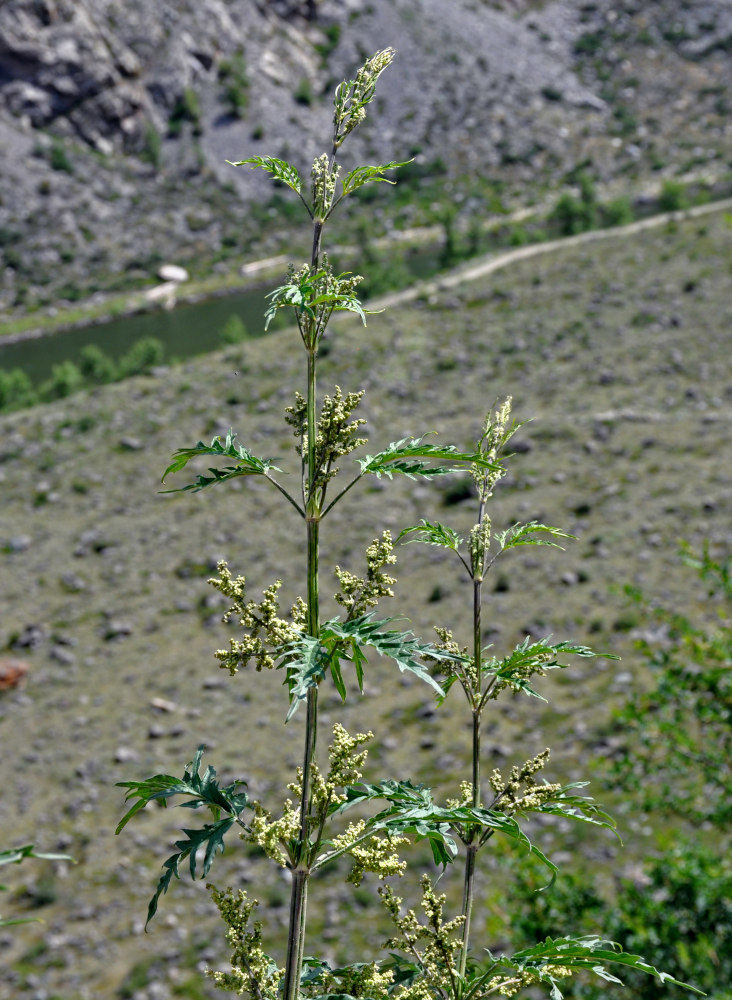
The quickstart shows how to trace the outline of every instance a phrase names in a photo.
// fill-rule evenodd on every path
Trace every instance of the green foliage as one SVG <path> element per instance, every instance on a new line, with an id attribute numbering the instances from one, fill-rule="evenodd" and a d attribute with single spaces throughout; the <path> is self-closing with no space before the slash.
<path id="1" fill-rule="evenodd" d="M 80 389 L 83 384 L 83 376 L 77 365 L 69 359 L 52 367 L 51 377 L 40 388 L 41 397 L 48 400 L 66 398 Z"/>
<path id="2" fill-rule="evenodd" d="M 173 876 L 180 879 L 179 866 L 187 857 L 191 879 L 196 879 L 199 849 L 205 848 L 201 867 L 201 878 L 207 876 L 216 853 L 224 851 L 224 835 L 237 822 L 242 811 L 249 806 L 248 795 L 242 790 L 246 782 L 236 781 L 223 788 L 216 779 L 216 771 L 210 764 L 202 776 L 199 772 L 204 748 L 200 746 L 193 760 L 186 766 L 182 780 L 171 775 L 159 774 L 141 782 L 118 782 L 118 786 L 127 788 L 126 800 L 137 799 L 119 823 L 115 832 L 119 834 L 132 817 L 152 801 L 157 801 L 166 807 L 168 798 L 182 794 L 188 798 L 181 806 L 191 809 L 207 806 L 215 821 L 195 830 L 182 829 L 186 839 L 175 842 L 177 851 L 163 863 L 164 870 L 148 908 L 147 923 L 155 916 L 160 895 L 166 893 Z"/>
<path id="3" fill-rule="evenodd" d="M 652 685 L 647 692 L 637 692 L 618 713 L 616 724 L 626 738 L 614 765 L 614 783 L 628 792 L 632 790 L 646 809 L 655 809 L 699 822 L 707 820 L 726 825 L 732 820 L 732 620 L 731 616 L 732 586 L 729 559 L 715 559 L 706 546 L 699 557 L 685 548 L 685 563 L 696 571 L 704 589 L 705 611 L 697 620 L 661 607 L 651 607 L 640 591 L 628 589 L 629 596 L 666 634 L 659 640 L 643 638 L 636 643 L 650 674 Z"/>
<path id="4" fill-rule="evenodd" d="M 366 184 L 382 182 L 394 184 L 397 182 L 382 175 L 387 171 L 407 166 L 412 160 L 406 161 L 394 161 L 380 166 L 368 165 L 356 167 L 343 179 L 343 196 L 347 195 Z"/>
<path id="5" fill-rule="evenodd" d="M 293 95 L 295 102 L 308 108 L 313 104 L 314 98 L 311 84 L 308 78 L 304 77 L 300 79 Z"/>
<path id="6" fill-rule="evenodd" d="M 96 344 L 84 345 L 81 351 L 79 367 L 82 375 L 87 382 L 98 384 L 103 384 L 115 381 L 118 376 L 118 369 L 113 360 Z"/>
<path id="7" fill-rule="evenodd" d="M 36 394 L 33 389 L 31 382 L 27 374 L 21 369 L 14 369 L 7 371 L 0 369 L 0 411 L 10 411 L 33 405 L 36 401 Z"/>
<path id="8" fill-rule="evenodd" d="M 160 340 L 154 337 L 145 337 L 135 342 L 128 352 L 122 358 L 119 363 L 119 371 L 122 378 L 147 373 L 154 367 L 162 363 L 165 353 L 164 346 Z"/>
<path id="9" fill-rule="evenodd" d="M 218 73 L 219 80 L 223 85 L 223 95 L 231 116 L 244 119 L 248 105 L 248 99 L 249 81 L 246 63 L 243 53 L 239 51 L 229 59 L 221 61 Z"/>
<path id="10" fill-rule="evenodd" d="M 162 146 L 162 137 L 154 124 L 150 122 L 145 127 L 143 135 L 143 142 L 140 158 L 147 162 L 158 172 L 161 168 L 163 163 Z"/>
<path id="11" fill-rule="evenodd" d="M 658 201 L 659 209 L 664 212 L 669 212 L 681 210 L 688 206 L 688 199 L 685 186 L 680 182 L 669 180 L 665 180 L 662 185 Z"/>
<path id="12" fill-rule="evenodd" d="M 302 182 L 296 168 L 286 161 L 268 156 L 254 156 L 238 161 L 225 161 L 233 166 L 249 165 L 253 168 L 259 167 L 271 174 L 277 180 L 286 185 L 299 194 L 302 189 Z"/>
<path id="13" fill-rule="evenodd" d="M 51 166 L 53 170 L 73 174 L 73 166 L 64 145 L 60 140 L 54 139 L 51 145 L 48 158 Z"/>
<path id="14" fill-rule="evenodd" d="M 241 318 L 237 314 L 232 314 L 227 320 L 219 333 L 221 341 L 226 344 L 237 344 L 242 342 L 248 338 L 249 333 L 245 324 Z"/>
<path id="15" fill-rule="evenodd" d="M 423 443 L 425 435 L 419 438 L 405 438 L 389 444 L 387 448 L 373 456 L 369 455 L 358 459 L 362 474 L 374 474 L 379 480 L 383 474 L 390 479 L 396 474 L 402 474 L 413 480 L 417 477 L 429 478 L 454 472 L 455 466 L 431 465 L 423 459 L 461 463 L 483 462 L 481 457 L 475 453 L 460 451 L 455 445 L 441 446 Z"/>
<path id="16" fill-rule="evenodd" d="M 168 120 L 168 135 L 175 138 L 181 133 L 184 123 L 188 123 L 192 125 L 193 134 L 197 136 L 202 133 L 200 106 L 198 96 L 192 88 L 187 87 L 176 101 Z"/>
<path id="17" fill-rule="evenodd" d="M 210 476 L 199 475 L 194 482 L 178 489 L 162 492 L 179 492 L 192 491 L 197 492 L 205 488 L 240 476 L 259 475 L 266 476 L 270 469 L 279 471 L 271 459 L 261 459 L 253 456 L 249 450 L 235 442 L 236 433 L 230 429 L 224 442 L 217 435 L 208 446 L 200 441 L 193 448 L 179 449 L 174 453 L 174 460 L 166 469 L 162 478 L 163 484 L 169 474 L 182 470 L 192 459 L 202 456 L 226 457 L 236 459 L 236 465 L 221 469 L 209 468 Z"/>
<path id="18" fill-rule="evenodd" d="M 674 977 L 692 979 L 696 987 L 717 997 L 732 996 L 732 868 L 726 855 L 697 841 L 677 845 L 663 856 L 651 861 L 632 877 L 619 877 L 612 893 L 598 887 L 585 871 L 580 875 L 565 873 L 546 892 L 537 892 L 537 878 L 528 868 L 515 866 L 513 887 L 509 890 L 517 944 L 529 943 L 547 936 L 558 937 L 580 924 L 597 932 L 602 931 L 617 938 L 631 952 L 640 951 L 653 966 L 670 970 Z M 627 986 L 642 996 L 656 999 L 668 994 L 662 981 L 649 982 L 640 972 L 632 972 L 624 978 Z M 572 994 L 590 1000 L 607 996 L 606 986 L 586 987 L 572 989 Z"/>
<path id="19" fill-rule="evenodd" d="M 562 995 L 558 982 L 567 977 L 565 970 L 588 970 L 606 982 L 622 984 L 621 980 L 607 969 L 607 965 L 618 965 L 635 970 L 654 977 L 662 983 L 689 987 L 666 973 L 661 972 L 637 955 L 626 953 L 614 942 L 590 935 L 581 937 L 547 938 L 544 942 L 516 953 L 512 956 L 496 958 L 489 954 L 492 965 L 482 977 L 493 976 L 498 970 L 507 969 L 528 977 L 527 981 L 549 984 L 552 1000 L 560 1000 Z M 691 988 L 694 993 L 701 994 L 700 990 Z"/>

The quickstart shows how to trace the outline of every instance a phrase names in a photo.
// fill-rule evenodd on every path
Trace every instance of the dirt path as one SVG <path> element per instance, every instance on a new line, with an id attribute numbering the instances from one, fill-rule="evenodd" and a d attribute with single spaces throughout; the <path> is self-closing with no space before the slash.
<path id="1" fill-rule="evenodd" d="M 585 232 L 577 235 L 522 247 L 503 253 L 493 253 L 469 265 L 463 265 L 450 273 L 414 285 L 409 288 L 380 298 L 369 305 L 381 309 L 413 300 L 418 297 L 455 287 L 459 284 L 481 278 L 525 259 L 579 245 L 617 237 L 625 238 L 645 230 L 664 225 L 671 221 L 679 221 L 732 210 L 732 198 L 658 215 L 623 226 Z"/>

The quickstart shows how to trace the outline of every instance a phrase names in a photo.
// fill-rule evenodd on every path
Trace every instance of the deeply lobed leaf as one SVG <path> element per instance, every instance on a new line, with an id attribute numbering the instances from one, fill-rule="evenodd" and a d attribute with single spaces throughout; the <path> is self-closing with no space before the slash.
<path id="1" fill-rule="evenodd" d="M 288 162 L 278 158 L 267 156 L 253 156 L 236 162 L 227 160 L 226 162 L 233 166 L 249 165 L 253 168 L 261 168 L 273 175 L 274 178 L 284 183 L 300 195 L 302 188 L 302 182 L 296 168 Z"/>

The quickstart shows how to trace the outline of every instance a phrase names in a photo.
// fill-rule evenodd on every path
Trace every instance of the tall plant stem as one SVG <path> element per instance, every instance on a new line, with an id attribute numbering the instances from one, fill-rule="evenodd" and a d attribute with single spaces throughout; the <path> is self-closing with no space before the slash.
<path id="1" fill-rule="evenodd" d="M 485 556 L 481 554 L 480 565 L 476 565 L 477 559 L 473 558 L 473 660 L 475 673 L 472 698 L 472 806 L 477 809 L 481 806 L 480 773 L 480 732 L 482 709 L 481 645 L 481 615 L 483 574 L 485 566 Z M 476 857 L 479 846 L 478 839 L 478 830 L 474 829 L 468 839 L 464 872 L 463 911 L 464 916 L 462 949 L 460 953 L 459 972 L 461 976 L 465 976 L 469 946 L 474 890 Z M 483 522 L 485 503 L 480 501 L 478 524 Z"/>
<path id="2" fill-rule="evenodd" d="M 300 816 L 300 831 L 297 864 L 293 872 L 288 931 L 288 941 L 283 994 L 283 1000 L 298 1000 L 306 928 L 306 909 L 308 885 L 310 876 L 310 851 L 308 821 L 310 809 L 310 774 L 315 755 L 317 731 L 317 687 L 308 690 L 305 740 L 302 769 L 303 777 Z M 315 452 L 316 430 L 316 346 L 308 350 L 307 423 L 307 485 L 306 508 L 307 542 L 307 633 L 316 638 L 319 634 L 319 530 L 321 513 L 318 507 L 316 484 Z"/>

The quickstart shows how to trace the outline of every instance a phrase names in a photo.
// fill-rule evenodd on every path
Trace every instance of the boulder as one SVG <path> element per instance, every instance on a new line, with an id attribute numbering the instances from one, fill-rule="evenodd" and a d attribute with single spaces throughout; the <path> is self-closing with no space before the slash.
<path id="1" fill-rule="evenodd" d="M 158 277 L 164 282 L 170 282 L 181 283 L 189 280 L 189 275 L 186 269 L 180 266 L 172 264 L 165 264 L 160 267 L 157 273 Z"/>

